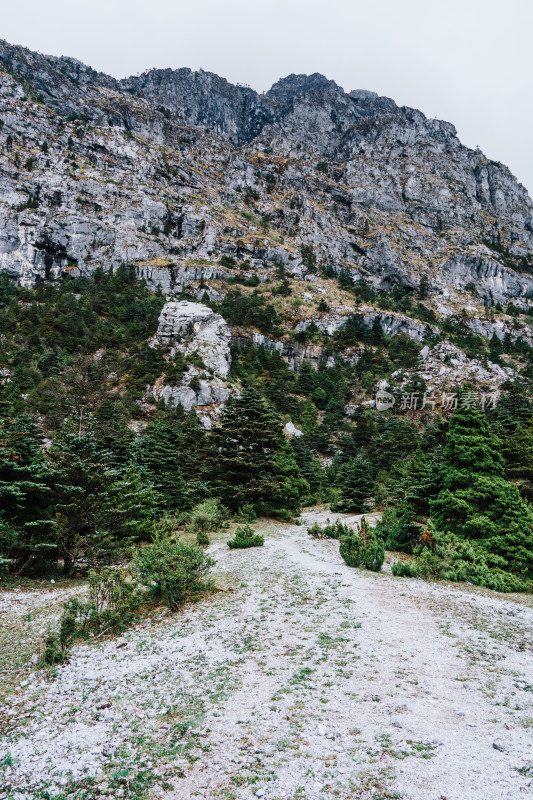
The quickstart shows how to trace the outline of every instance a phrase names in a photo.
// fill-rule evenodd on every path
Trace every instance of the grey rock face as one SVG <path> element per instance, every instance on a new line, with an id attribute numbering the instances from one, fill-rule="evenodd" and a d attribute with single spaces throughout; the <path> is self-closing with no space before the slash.
<path id="1" fill-rule="evenodd" d="M 442 285 L 452 286 L 463 290 L 466 284 L 473 283 L 482 299 L 503 303 L 512 298 L 514 303 L 522 307 L 527 307 L 527 300 L 533 297 L 533 276 L 516 272 L 503 266 L 494 259 L 487 255 L 472 255 L 465 254 L 456 256 L 442 266 L 441 277 Z"/>
<path id="2" fill-rule="evenodd" d="M 301 343 L 295 340 L 287 338 L 281 339 L 274 339 L 256 331 L 252 331 L 250 338 L 254 346 L 263 346 L 271 352 L 277 352 L 284 358 L 290 370 L 297 371 L 303 362 L 307 361 L 316 369 L 325 355 L 325 349 L 320 345 L 309 343 Z M 244 344 L 248 339 L 237 339 L 237 343 Z"/>
<path id="3" fill-rule="evenodd" d="M 424 347 L 419 355 L 420 365 L 417 373 L 427 384 L 430 389 L 439 389 L 450 386 L 458 387 L 467 382 L 483 386 L 488 390 L 496 391 L 503 382 L 514 377 L 515 373 L 510 367 L 500 366 L 490 361 L 483 364 L 477 359 L 469 359 L 462 350 L 449 342 L 440 342 L 432 348 Z M 392 376 L 398 379 L 402 377 L 399 371 Z M 404 381 L 411 374 L 408 370 L 404 375 Z"/>
<path id="4" fill-rule="evenodd" d="M 292 422 L 288 422 L 284 427 L 284 431 L 289 438 L 295 437 L 298 438 L 304 435 L 302 430 L 298 429 Z"/>
<path id="5" fill-rule="evenodd" d="M 231 332 L 225 320 L 219 315 L 214 313 L 208 306 L 187 301 L 165 303 L 160 315 L 155 340 L 161 344 L 171 344 L 171 355 L 179 350 L 186 355 L 197 353 L 202 359 L 207 369 L 220 377 L 226 378 L 228 374 L 231 363 L 229 344 L 231 337 Z"/>
<path id="6" fill-rule="evenodd" d="M 385 336 L 394 336 L 401 333 L 417 341 L 422 341 L 427 333 L 426 329 L 431 326 L 396 313 L 379 312 L 369 309 L 366 305 L 356 310 L 363 318 L 366 325 L 370 328 L 377 318 Z M 348 315 L 325 315 L 298 323 L 295 328 L 296 332 L 307 330 L 313 322 L 321 330 L 331 335 L 337 331 L 345 327 L 349 320 L 353 317 L 353 313 Z"/>
<path id="7" fill-rule="evenodd" d="M 263 95 L 205 72 L 154 70 L 119 82 L 72 59 L 48 57 L 0 41 L 0 112 L 5 123 L 0 133 L 0 267 L 25 282 L 77 269 L 88 273 L 100 265 L 134 264 L 145 280 L 169 294 L 178 293 L 203 271 L 210 281 L 222 253 L 250 261 L 251 270 L 262 281 L 275 262 L 284 263 L 292 274 L 304 276 L 309 270 L 300 257 L 301 244 L 313 246 L 318 263 L 349 269 L 356 279 L 364 278 L 378 289 L 399 285 L 416 287 L 424 274 L 435 291 L 460 291 L 473 280 L 481 297 L 503 302 L 515 297 L 525 304 L 533 294 L 533 205 L 526 191 L 502 165 L 462 146 L 453 126 L 363 90 L 348 93 L 321 75 L 288 75 Z M 232 214 L 247 189 L 257 193 L 253 217 L 268 216 L 283 244 L 261 234 L 254 220 Z M 31 201 L 26 211 L 16 211 Z"/>
<path id="8" fill-rule="evenodd" d="M 147 389 L 147 393 L 152 394 L 156 400 L 163 398 L 167 404 L 171 399 L 175 406 L 181 404 L 187 412 L 196 407 L 200 409 L 200 420 L 205 427 L 210 427 L 221 412 L 220 406 L 226 402 L 230 396 L 237 393 L 235 387 L 225 381 L 231 365 L 230 349 L 231 331 L 223 318 L 203 304 L 186 301 L 166 303 L 161 312 L 157 332 L 150 344 L 168 346 L 171 356 L 180 350 L 185 356 L 194 355 L 200 357 L 209 375 L 201 367 L 190 366 L 185 373 L 181 385 L 177 387 L 159 383 Z"/>
<path id="9" fill-rule="evenodd" d="M 318 273 L 347 274 L 377 290 L 420 287 L 422 279 L 440 316 L 447 316 L 470 304 L 466 325 L 481 336 L 533 340 L 532 330 L 485 319 L 473 300 L 533 308 L 533 202 L 505 166 L 461 145 L 453 126 L 362 89 L 347 93 L 322 75 L 289 75 L 262 95 L 201 70 L 154 70 L 118 82 L 70 58 L 47 57 L 0 41 L 0 268 L 26 285 L 64 275 L 89 274 L 98 268 L 132 267 L 154 289 L 159 286 L 170 300 L 185 291 L 198 299 L 220 300 L 227 290 L 223 282 L 246 279 L 265 285 L 283 267 L 289 275 L 316 283 Z M 187 408 L 222 404 L 229 387 L 229 327 L 204 305 L 170 302 L 164 309 L 157 339 L 189 355 L 198 349 L 210 377 L 191 365 L 181 387 L 153 387 L 154 394 L 168 393 Z M 288 335 L 279 340 L 250 330 L 253 341 L 280 353 L 294 370 L 307 358 L 315 367 L 326 354 L 322 346 L 300 342 Z M 377 319 L 386 335 L 404 334 L 421 342 L 428 326 L 406 315 L 366 307 L 358 309 L 369 326 Z M 350 316 L 339 309 L 290 325 L 298 334 L 314 321 L 319 329 L 334 335 Z M 436 350 L 425 364 L 428 374 L 449 367 Z M 494 370 L 488 375 L 474 368 L 481 380 L 494 380 Z M 342 356 L 356 361 L 356 348 Z"/>

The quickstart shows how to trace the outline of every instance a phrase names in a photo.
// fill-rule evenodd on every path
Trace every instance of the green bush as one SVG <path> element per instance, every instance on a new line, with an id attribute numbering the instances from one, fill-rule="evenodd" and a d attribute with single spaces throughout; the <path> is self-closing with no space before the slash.
<path id="1" fill-rule="evenodd" d="M 88 576 L 89 588 L 89 596 L 87 602 L 72 598 L 63 604 L 63 613 L 60 619 L 59 635 L 50 632 L 43 642 L 39 661 L 41 665 L 52 666 L 64 661 L 69 648 L 77 638 L 108 633 L 119 633 L 131 625 L 139 616 L 139 607 L 143 600 L 143 594 L 136 581 L 131 579 L 126 572 L 119 568 L 107 567 L 98 572 L 91 569 Z"/>
<path id="2" fill-rule="evenodd" d="M 210 542 L 208 535 L 204 532 L 203 531 L 199 531 L 196 536 L 196 541 L 197 545 L 201 547 L 205 547 L 209 546 Z"/>
<path id="3" fill-rule="evenodd" d="M 330 539 L 334 539 L 339 540 L 346 536 L 350 534 L 350 528 L 339 520 L 333 523 L 329 523 L 325 526 L 323 530 L 325 538 Z"/>
<path id="4" fill-rule="evenodd" d="M 206 533 L 210 531 L 215 531 L 222 527 L 228 516 L 227 510 L 221 503 L 219 499 L 213 498 L 209 498 L 195 506 L 190 513 L 187 528 L 191 531 L 197 533 Z"/>
<path id="5" fill-rule="evenodd" d="M 415 514 L 413 510 L 407 503 L 403 503 L 400 507 L 394 509 L 387 507 L 384 512 L 382 518 L 378 522 L 376 526 L 376 530 L 383 539 L 388 550 L 412 553 L 414 549 L 420 542 L 420 536 L 423 526 L 414 520 Z"/>
<path id="6" fill-rule="evenodd" d="M 248 503 L 249 504 L 243 504 L 239 509 L 236 515 L 236 520 L 247 522 L 255 522 L 257 519 L 257 514 L 255 510 L 253 505 Z"/>
<path id="7" fill-rule="evenodd" d="M 384 541 L 377 532 L 369 526 L 364 516 L 357 530 L 352 530 L 340 539 L 340 554 L 348 566 L 353 567 L 360 567 L 374 571 L 380 571 L 384 561 L 385 555 Z"/>
<path id="8" fill-rule="evenodd" d="M 264 536 L 255 533 L 254 529 L 247 525 L 243 526 L 239 526 L 235 531 L 234 538 L 228 541 L 228 546 L 232 549 L 241 549 L 260 546 L 263 546 L 264 542 Z"/>
<path id="9" fill-rule="evenodd" d="M 316 521 L 312 526 L 307 529 L 307 533 L 314 538 L 323 538 L 324 534 L 323 533 L 323 528 Z"/>
<path id="10" fill-rule="evenodd" d="M 66 653 L 59 643 L 57 635 L 51 632 L 49 632 L 42 643 L 38 662 L 40 666 L 54 666 L 61 663 L 65 660 Z"/>
<path id="11" fill-rule="evenodd" d="M 120 568 L 110 567 L 97 571 L 91 570 L 88 575 L 89 589 L 89 598 L 85 603 L 73 598 L 65 603 L 60 626 L 60 644 L 65 649 L 74 638 L 92 633 L 97 635 L 104 632 L 118 633 L 127 628 L 138 616 L 138 609 L 143 599 L 143 594 L 137 582 Z"/>
<path id="12" fill-rule="evenodd" d="M 490 557 L 479 544 L 463 540 L 450 533 L 442 533 L 435 530 L 430 523 L 424 542 L 416 549 L 414 561 L 397 561 L 392 566 L 392 574 L 401 577 L 415 577 L 427 580 L 447 580 L 455 582 L 466 582 L 503 592 L 523 592 L 532 590 L 532 584 L 502 569 L 498 558 Z"/>
<path id="13" fill-rule="evenodd" d="M 292 522 L 293 514 L 290 510 L 285 508 L 279 509 L 270 509 L 270 515 L 284 522 Z"/>
<path id="14" fill-rule="evenodd" d="M 154 598 L 163 600 L 171 610 L 175 610 L 189 598 L 209 587 L 206 581 L 207 574 L 215 562 L 198 545 L 189 545 L 173 537 L 160 537 L 150 546 L 139 548 L 134 555 L 133 564 L 133 573 L 142 584 L 148 587 L 150 593 Z"/>
<path id="15" fill-rule="evenodd" d="M 350 528 L 339 520 L 333 523 L 328 520 L 327 524 L 322 528 L 316 521 L 308 530 L 308 534 L 315 538 L 323 538 L 339 540 L 346 536 L 348 536 L 351 532 Z"/>

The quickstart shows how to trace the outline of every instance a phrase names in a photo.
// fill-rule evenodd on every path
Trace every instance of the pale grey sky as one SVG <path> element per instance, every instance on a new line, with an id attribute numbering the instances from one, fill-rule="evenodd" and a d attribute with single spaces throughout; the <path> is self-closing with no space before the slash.
<path id="1" fill-rule="evenodd" d="M 261 92 L 286 74 L 320 72 L 347 89 L 368 89 L 393 98 L 398 103 L 418 108 L 426 114 L 453 122 L 463 142 L 472 148 L 478 144 L 488 157 L 504 162 L 533 195 L 533 0 L 343 0 L 275 0 L 259 3 L 248 0 L 90 0 L 27 0 L 23 3 L 1 0 L 0 37 L 44 53 L 73 56 L 99 70 L 121 78 L 154 67 L 188 67 L 216 72 L 231 81 L 247 83 Z"/>

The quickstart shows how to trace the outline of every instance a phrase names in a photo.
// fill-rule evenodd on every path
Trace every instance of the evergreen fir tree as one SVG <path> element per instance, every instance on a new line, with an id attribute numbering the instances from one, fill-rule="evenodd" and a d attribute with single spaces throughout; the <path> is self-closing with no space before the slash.
<path id="1" fill-rule="evenodd" d="M 419 447 L 408 461 L 392 470 L 388 495 L 393 501 L 393 505 L 386 508 L 382 518 L 378 524 L 378 529 L 382 532 L 388 549 L 410 553 L 419 545 L 421 532 L 429 514 L 430 501 L 436 497 L 439 488 L 438 471 L 442 458 L 440 447 L 428 458 Z"/>
<path id="2" fill-rule="evenodd" d="M 297 465 L 292 447 L 288 441 L 281 437 L 278 449 L 275 456 L 274 488 L 272 494 L 272 510 L 284 509 L 294 512 L 300 509 L 303 498 L 309 495 L 310 488 L 308 482 L 303 478 Z"/>
<path id="3" fill-rule="evenodd" d="M 428 458 L 419 446 L 407 463 L 403 484 L 403 501 L 413 510 L 414 518 L 421 520 L 429 516 L 429 502 L 436 497 L 439 487 L 438 469 L 442 456 L 441 447 Z"/>
<path id="4" fill-rule="evenodd" d="M 102 516 L 107 527 L 112 531 L 115 538 L 121 542 L 134 542 L 151 540 L 154 532 L 154 518 L 156 506 L 156 500 L 153 488 L 140 473 L 132 462 L 130 463 L 124 474 L 116 479 L 110 488 L 108 496 L 102 510 Z"/>
<path id="5" fill-rule="evenodd" d="M 52 535 L 53 521 L 50 511 L 51 493 L 49 484 L 50 474 L 42 454 L 40 432 L 27 416 L 18 418 L 4 418 L 0 420 L 0 571 L 7 568 L 13 574 L 18 575 L 28 568 L 40 555 L 52 555 L 56 550 Z"/>
<path id="6" fill-rule="evenodd" d="M 109 511 L 116 499 L 114 488 L 119 477 L 117 470 L 112 467 L 112 455 L 101 447 L 94 433 L 88 432 L 79 436 L 75 433 L 62 432 L 54 442 L 48 453 L 52 468 L 56 522 L 55 534 L 60 554 L 64 562 L 64 570 L 67 575 L 81 562 L 91 565 L 110 560 L 116 552 L 128 542 L 120 539 L 125 532 L 119 526 L 115 527 L 109 515 Z"/>
<path id="7" fill-rule="evenodd" d="M 182 425 L 182 434 L 181 449 L 183 454 L 182 461 L 182 471 L 186 480 L 201 480 L 205 471 L 205 462 L 208 446 L 206 432 L 199 422 L 198 417 L 194 409 L 192 409 L 185 418 Z"/>
<path id="8" fill-rule="evenodd" d="M 280 508 L 279 503 L 284 502 L 289 504 L 284 508 L 296 508 L 299 504 L 296 498 L 298 492 L 308 490 L 305 483 L 299 484 L 299 471 L 292 452 L 287 450 L 280 419 L 271 409 L 263 398 L 253 388 L 246 388 L 240 397 L 227 403 L 221 426 L 213 430 L 210 466 L 211 481 L 223 503 L 233 510 L 250 503 L 260 512 L 267 513 Z"/>
<path id="9" fill-rule="evenodd" d="M 328 480 L 324 469 L 318 458 L 314 455 L 312 450 L 309 445 L 307 436 L 301 436 L 293 439 L 291 443 L 295 459 L 300 471 L 301 476 L 306 480 L 309 486 L 310 496 L 309 501 L 316 503 L 325 502 L 328 486 Z M 305 504 L 307 501 L 304 497 L 301 504 Z"/>
<path id="10" fill-rule="evenodd" d="M 529 502 L 533 502 L 533 430 L 529 427 L 518 425 L 513 432 L 502 438 L 502 452 L 505 462 L 505 478 L 518 487 L 522 496 L 526 498 Z"/>
<path id="11" fill-rule="evenodd" d="M 311 396 L 316 387 L 316 376 L 315 372 L 310 365 L 308 361 L 304 360 L 301 365 L 300 369 L 298 373 L 297 382 L 298 390 L 303 394 Z"/>
<path id="12" fill-rule="evenodd" d="M 478 543 L 493 559 L 494 564 L 520 574 L 528 573 L 533 567 L 533 515 L 520 495 L 517 488 L 505 480 L 500 440 L 493 434 L 485 416 L 478 408 L 458 409 L 451 420 L 444 453 L 445 461 L 441 476 L 443 489 L 431 504 L 431 518 L 436 530 L 452 533 L 464 539 L 470 539 Z"/>
<path id="13" fill-rule="evenodd" d="M 170 510 L 175 510 L 183 507 L 186 487 L 181 468 L 182 460 L 183 433 L 181 428 L 171 419 L 164 418 L 157 418 L 148 425 L 136 444 L 135 449 L 135 460 L 145 473 L 159 496 L 159 501 L 163 508 Z"/>
<path id="14" fill-rule="evenodd" d="M 332 511 L 336 511 L 356 513 L 362 513 L 365 509 L 365 500 L 373 494 L 375 484 L 373 474 L 372 465 L 365 454 L 361 452 L 343 467 L 340 474 L 340 481 L 341 493 L 339 499 L 332 507 Z"/>

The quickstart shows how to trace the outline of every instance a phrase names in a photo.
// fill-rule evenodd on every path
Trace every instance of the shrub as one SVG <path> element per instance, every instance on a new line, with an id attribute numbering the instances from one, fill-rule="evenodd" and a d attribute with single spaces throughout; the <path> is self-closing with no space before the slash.
<path id="1" fill-rule="evenodd" d="M 333 523 L 329 523 L 325 526 L 323 530 L 325 538 L 339 540 L 346 536 L 350 534 L 350 528 L 339 520 Z"/>
<path id="2" fill-rule="evenodd" d="M 415 514 L 413 510 L 408 504 L 404 503 L 399 508 L 393 509 L 389 507 L 386 508 L 381 519 L 377 522 L 376 529 L 377 533 L 384 539 L 385 545 L 388 550 L 412 553 L 413 551 L 420 542 L 420 536 L 423 530 L 423 525 L 414 520 Z"/>
<path id="3" fill-rule="evenodd" d="M 323 528 L 316 521 L 312 526 L 308 528 L 307 533 L 314 538 L 323 538 L 324 536 Z"/>
<path id="4" fill-rule="evenodd" d="M 241 506 L 238 511 L 236 517 L 237 520 L 247 522 L 255 522 L 257 519 L 257 514 L 255 510 L 253 505 L 248 503 Z"/>
<path id="5" fill-rule="evenodd" d="M 323 538 L 339 540 L 346 536 L 348 536 L 351 532 L 350 528 L 339 520 L 333 523 L 328 520 L 327 524 L 322 528 L 316 521 L 308 530 L 308 534 L 315 538 Z"/>
<path id="6" fill-rule="evenodd" d="M 502 569 L 498 557 L 489 557 L 479 544 L 462 540 L 453 534 L 436 531 L 430 524 L 424 533 L 423 542 L 415 552 L 415 559 L 411 561 L 396 561 L 392 567 L 393 575 L 401 577 L 418 577 L 427 580 L 447 580 L 457 582 L 467 582 L 502 592 L 512 592 L 531 591 L 533 585 Z"/>
<path id="7" fill-rule="evenodd" d="M 264 538 L 262 535 L 256 534 L 253 528 L 248 525 L 240 526 L 235 530 L 234 538 L 228 541 L 228 546 L 232 549 L 241 549 L 260 546 L 263 546 L 264 542 Z"/>
<path id="8" fill-rule="evenodd" d="M 223 525 L 228 516 L 227 510 L 217 498 L 209 498 L 195 506 L 190 513 L 187 528 L 191 531 L 197 533 L 204 533 L 217 530 Z"/>
<path id="9" fill-rule="evenodd" d="M 117 633 L 127 628 L 138 616 L 138 609 L 144 597 L 137 583 L 128 576 L 122 569 L 109 567 L 98 572 L 93 570 L 89 571 L 89 597 L 87 601 L 81 602 L 75 597 L 63 604 L 63 613 L 60 620 L 59 634 L 49 633 L 42 644 L 39 661 L 41 665 L 52 666 L 65 660 L 68 650 L 76 638 L 87 636 L 91 634 Z"/>
<path id="10" fill-rule="evenodd" d="M 269 509 L 270 515 L 284 522 L 291 522 L 293 518 L 293 515 L 289 509 L 283 508 L 278 509 Z"/>
<path id="11" fill-rule="evenodd" d="M 76 636 L 84 636 L 90 633 L 100 634 L 105 632 L 117 633 L 127 628 L 138 615 L 138 609 L 143 599 L 143 594 L 137 582 L 120 568 L 110 567 L 97 571 L 91 570 L 88 575 L 89 589 L 89 600 L 81 603 L 76 597 L 66 602 L 60 626 L 60 644 L 65 649 Z"/>
<path id="12" fill-rule="evenodd" d="M 171 610 L 175 610 L 189 598 L 209 587 L 205 577 L 215 562 L 207 556 L 199 546 L 186 544 L 176 538 L 160 536 L 149 546 L 138 549 L 134 555 L 133 564 L 134 573 L 143 584 L 148 587 L 151 595 L 155 598 L 163 600 Z"/>
<path id="13" fill-rule="evenodd" d="M 208 536 L 207 533 L 203 532 L 204 531 L 199 531 L 196 536 L 196 541 L 197 545 L 201 547 L 205 547 L 209 546 L 210 541 Z"/>
<path id="14" fill-rule="evenodd" d="M 57 635 L 49 632 L 42 643 L 38 662 L 40 666 L 54 666 L 57 664 L 62 663 L 65 659 L 65 652 L 59 643 Z"/>
<path id="15" fill-rule="evenodd" d="M 363 516 L 359 529 L 351 531 L 340 540 L 340 554 L 348 566 L 353 567 L 357 566 L 374 571 L 380 571 L 384 561 L 385 555 L 385 550 L 383 540 L 379 534 L 369 526 L 365 518 Z"/>

